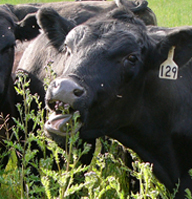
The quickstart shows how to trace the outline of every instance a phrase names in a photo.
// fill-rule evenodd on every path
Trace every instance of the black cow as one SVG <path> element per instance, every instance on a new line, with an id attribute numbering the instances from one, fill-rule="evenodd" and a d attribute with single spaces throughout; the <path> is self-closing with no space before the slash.
<path id="1" fill-rule="evenodd" d="M 21 59 L 18 68 L 24 70 L 37 77 L 42 81 L 42 85 L 46 74 L 44 68 L 49 60 L 54 60 L 52 66 L 58 75 L 62 75 L 63 68 L 58 67 L 57 61 L 59 61 L 58 56 L 58 51 L 52 48 L 49 48 L 49 40 L 46 39 L 44 34 L 41 34 L 29 45 Z M 72 3 L 68 2 L 65 10 L 63 7 L 64 3 L 50 4 L 53 6 L 51 6 L 61 14 L 61 16 L 65 16 L 70 19 L 68 26 L 71 30 L 77 24 L 85 21 L 89 18 L 96 15 L 96 13 L 107 11 L 113 9 L 118 6 L 113 2 L 108 3 L 104 4 L 93 2 Z M 134 3 L 128 0 L 128 5 L 124 6 L 125 2 L 118 2 L 118 5 L 122 7 L 129 7 L 133 10 L 139 15 L 141 14 L 144 18 L 146 24 L 156 24 L 156 20 L 155 16 L 147 6 L 146 1 L 141 1 L 137 4 L 132 4 Z M 86 142 L 92 145 L 92 147 L 88 154 L 82 156 L 81 161 L 84 164 L 89 164 L 92 158 L 93 153 L 95 148 L 95 139 L 84 139 L 82 143 Z M 49 12 L 49 7 L 50 3 L 43 6 L 44 11 Z M 49 21 L 50 26 L 52 23 L 52 17 L 50 16 Z M 39 46 L 40 42 L 42 44 L 40 52 Z M 63 141 L 62 139 L 60 145 L 63 146 Z M 45 92 L 41 92 L 40 95 L 42 96 Z M 37 54 L 35 53 L 36 49 L 39 53 Z M 58 17 L 54 14 L 53 18 Z M 17 10 L 19 5 L 14 9 Z M 36 88 L 40 86 L 39 86 L 35 86 Z M 83 148 L 83 143 L 82 146 Z"/>
<path id="2" fill-rule="evenodd" d="M 184 198 L 184 189 L 189 188 L 192 192 L 192 182 L 188 172 L 192 165 L 191 153 L 192 149 L 192 88 L 191 84 L 192 70 L 191 56 L 192 48 L 192 27 L 162 28 L 148 28 L 130 12 L 118 9 L 91 19 L 73 29 L 69 21 L 58 16 L 54 11 L 43 9 L 38 13 L 38 20 L 48 38 L 41 36 L 33 51 L 37 57 L 38 64 L 43 64 L 50 52 L 54 50 L 55 66 L 64 70 L 63 75 L 55 79 L 48 88 L 46 95 L 47 106 L 55 112 L 55 103 L 70 104 L 71 116 L 75 110 L 79 110 L 81 117 L 80 137 L 84 139 L 93 139 L 102 136 L 107 135 L 118 140 L 127 147 L 132 149 L 144 160 L 154 164 L 154 174 L 171 192 L 179 179 L 180 185 L 177 198 Z M 62 119 L 69 116 L 56 115 L 46 123 L 45 127 L 55 141 L 61 142 L 65 134 Z M 174 63 L 162 64 L 167 58 L 169 53 L 169 59 L 174 58 Z M 38 57 L 42 52 L 45 57 Z M 46 46 L 49 52 L 44 51 Z"/>
<path id="3" fill-rule="evenodd" d="M 38 9 L 36 7 L 32 6 L 22 6 L 17 8 L 17 6 L 15 5 L 6 4 L 4 5 L 0 5 L 0 9 L 7 13 L 13 22 L 17 30 L 15 33 L 15 40 L 16 40 L 14 45 L 16 46 L 15 51 L 14 61 L 13 66 L 13 73 L 17 67 L 21 57 L 23 53 L 25 48 L 29 45 L 30 41 L 31 40 L 37 36 L 40 32 L 39 31 L 40 27 L 37 24 L 36 18 L 35 16 Z"/>
<path id="4" fill-rule="evenodd" d="M 5 118 L 7 115 L 11 116 L 7 124 L 9 128 L 13 125 L 13 121 L 11 117 L 17 117 L 18 115 L 15 105 L 16 100 L 16 93 L 13 84 L 12 76 L 11 76 L 14 58 L 14 51 L 16 40 L 24 41 L 26 39 L 32 39 L 39 34 L 39 28 L 32 27 L 34 24 L 34 17 L 29 16 L 24 20 L 17 23 L 17 19 L 14 16 L 6 7 L 2 6 L 0 9 L 0 66 L 0 114 L 1 112 Z M 0 133 L 0 148 L 2 153 L 5 149 L 5 146 L 3 140 L 6 139 L 7 135 L 5 135 L 5 129 L 1 126 Z M 1 162 L 4 168 L 7 162 L 7 157 L 6 156 Z M 4 123 L 3 120 L 0 120 L 0 124 L 2 125 Z M 35 22 L 36 24 L 36 19 Z"/>
<path id="5" fill-rule="evenodd" d="M 18 39 L 22 41 L 29 40 L 33 38 L 39 34 L 39 27 L 36 22 L 35 13 L 41 6 L 46 7 L 50 6 L 54 8 L 61 14 L 70 18 L 73 22 L 73 26 L 77 24 L 85 21 L 89 18 L 93 16 L 98 12 L 104 12 L 104 10 L 110 10 L 118 6 L 113 2 L 108 3 L 103 5 L 104 4 L 88 3 L 60 2 L 61 3 L 38 4 L 26 4 L 12 5 L 8 4 L 2 5 L 1 4 L 0 9 L 7 14 L 10 18 L 13 24 L 15 30 L 14 33 L 13 40 L 11 40 L 7 37 L 2 40 L 8 42 L 13 42 L 13 45 L 17 44 L 16 52 L 14 62 L 14 69 L 12 66 L 12 61 L 11 59 L 13 55 L 11 55 L 9 59 L 5 59 L 10 62 L 10 67 L 5 68 L 9 70 L 9 76 L 4 73 L 4 77 L 7 77 L 11 83 L 8 86 L 8 82 L 5 82 L 6 87 L 5 92 L 1 92 L 10 99 L 5 101 L 11 103 L 11 107 L 9 104 L 10 110 L 6 108 L 6 110 L 2 109 L 1 112 L 3 112 L 4 116 L 8 114 L 11 116 L 17 117 L 17 113 L 15 109 L 15 105 L 16 101 L 19 102 L 18 99 L 14 99 L 15 95 L 15 91 L 13 90 L 11 77 L 10 74 L 12 68 L 13 73 L 16 68 L 24 50 L 29 43 L 25 42 L 19 43 Z M 130 1 L 126 3 L 124 2 L 118 2 L 119 7 L 124 5 L 122 4 L 126 4 L 126 7 L 130 8 L 134 11 L 139 15 L 139 12 L 144 12 L 146 19 L 146 23 L 156 24 L 156 19 L 154 14 L 147 6 L 147 1 L 139 1 L 136 3 Z M 40 90 L 35 90 L 40 96 L 44 96 L 44 92 L 42 84 L 38 86 L 36 85 L 31 87 L 35 88 L 40 88 Z M 5 133 L 2 128 L 1 133 L 1 141 L 3 144 L 3 140 L 5 137 Z M 12 121 L 10 118 L 9 122 L 11 127 Z M 7 160 L 4 159 L 5 161 L 4 165 L 6 165 Z M 6 94 L 12 95 L 11 98 Z M 2 108 L 7 107 L 8 106 L 2 106 Z M 2 30 L 3 33 L 3 27 Z M 3 96 L 2 99 L 3 102 Z"/>
<path id="6" fill-rule="evenodd" d="M 142 16 L 142 18 L 146 24 L 151 24 L 156 25 L 156 18 L 154 14 L 147 6 L 147 2 L 142 0 L 143 1 L 138 1 L 134 3 L 133 1 L 121 2 L 109 2 L 104 4 L 100 2 L 99 3 L 93 2 L 79 2 L 81 3 L 73 2 L 65 2 L 45 4 L 34 4 L 18 5 L 14 6 L 10 5 L 7 5 L 12 12 L 16 15 L 18 19 L 22 20 L 27 12 L 32 12 L 31 16 L 33 16 L 33 12 L 37 10 L 41 7 L 44 7 L 45 10 L 49 11 L 49 6 L 50 6 L 59 12 L 60 15 L 65 17 L 70 20 L 68 25 L 70 29 L 78 24 L 79 24 L 94 16 L 98 13 L 102 12 L 106 12 L 113 9 L 117 7 L 117 5 L 122 7 L 131 8 L 137 16 Z M 45 71 L 43 66 L 45 66 L 47 61 L 53 59 L 58 56 L 58 52 L 53 49 L 46 48 L 46 41 L 42 41 L 45 37 L 43 33 L 31 44 L 26 51 L 23 56 L 20 64 L 18 68 L 23 69 L 30 73 L 30 74 L 35 75 L 41 80 L 43 80 L 45 76 Z M 85 142 L 91 143 L 92 147 L 88 155 L 82 157 L 81 160 L 83 164 L 89 164 L 91 160 L 95 145 L 95 139 L 84 139 L 84 143 Z M 30 52 L 30 50 L 34 51 L 36 46 L 38 47 L 41 42 L 45 47 L 37 57 L 35 52 Z M 53 65 L 54 70 L 59 74 L 61 74 L 63 69 L 56 67 L 56 61 Z M 42 85 L 38 85 L 32 86 L 30 87 L 37 88 L 42 88 Z M 40 92 L 36 91 L 38 93 L 42 96 L 44 95 L 44 91 L 41 90 Z M 45 58 L 45 59 L 43 64 L 41 58 Z M 42 63 L 38 63 L 34 60 L 38 60 Z M 51 57 L 45 56 L 49 54 L 50 52 Z M 41 69 L 41 72 L 37 71 Z M 48 22 L 51 24 L 51 21 Z M 35 66 L 32 64 L 35 63 Z M 22 51 L 18 51 L 19 53 Z M 23 47 L 23 45 L 20 46 Z"/>
<path id="7" fill-rule="evenodd" d="M 129 9 L 131 10 L 147 24 L 145 25 L 157 25 L 157 20 L 155 15 L 152 10 L 148 7 L 148 2 L 145 0 L 127 1 L 129 0 L 117 0 L 113 1 L 100 1 L 102 2 L 93 1 L 83 2 L 85 1 L 79 2 L 65 2 L 67 1 L 62 2 L 46 3 L 22 4 L 14 5 L 8 4 L 2 5 L 8 8 L 19 21 L 23 19 L 28 14 L 37 12 L 40 8 L 45 7 L 50 7 L 57 11 L 61 16 L 68 18 L 74 21 L 75 25 L 79 24 L 94 16 L 99 13 L 108 11 L 118 7 L 124 6 Z"/>

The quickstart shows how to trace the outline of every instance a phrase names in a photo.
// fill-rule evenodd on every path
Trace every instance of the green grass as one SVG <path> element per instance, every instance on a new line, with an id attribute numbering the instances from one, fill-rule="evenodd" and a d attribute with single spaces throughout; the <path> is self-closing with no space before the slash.
<path id="1" fill-rule="evenodd" d="M 175 1 L 169 0 L 148 0 L 148 4 L 151 9 L 153 10 L 157 17 L 158 24 L 159 26 L 172 27 L 179 26 L 192 25 L 192 1 L 190 0 L 180 1 L 182 0 L 173 0 Z"/>

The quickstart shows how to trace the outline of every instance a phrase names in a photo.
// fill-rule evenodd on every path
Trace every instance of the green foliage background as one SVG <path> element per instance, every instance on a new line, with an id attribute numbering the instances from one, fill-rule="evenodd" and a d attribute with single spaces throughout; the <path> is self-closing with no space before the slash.
<path id="1" fill-rule="evenodd" d="M 156 14 L 159 26 L 172 27 L 179 26 L 192 25 L 192 1 L 190 0 L 148 0 L 149 6 L 154 12 Z"/>

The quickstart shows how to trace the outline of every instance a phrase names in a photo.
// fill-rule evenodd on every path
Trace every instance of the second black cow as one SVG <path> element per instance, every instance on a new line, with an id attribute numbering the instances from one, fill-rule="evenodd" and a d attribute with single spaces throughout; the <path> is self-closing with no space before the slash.
<path id="1" fill-rule="evenodd" d="M 16 109 L 15 105 L 17 101 L 17 97 L 16 92 L 14 88 L 12 76 L 11 75 L 13 66 L 14 58 L 14 52 L 17 40 L 23 41 L 27 39 L 28 40 L 32 39 L 39 34 L 39 27 L 35 27 L 36 21 L 34 17 L 29 15 L 26 19 L 22 21 L 18 21 L 15 17 L 13 13 L 4 6 L 1 6 L 0 9 L 0 113 L 4 117 L 9 116 L 9 120 L 7 122 L 9 129 L 14 123 L 12 117 L 18 118 L 19 114 Z M 8 137 L 9 137 L 6 133 L 6 131 L 3 126 L 4 122 L 1 117 L 0 122 L 1 127 L 0 130 L 0 144 L 1 154 L 6 149 L 4 141 Z M 1 159 L 1 168 L 5 167 L 8 160 L 8 156 Z M 11 130 L 9 133 L 11 134 Z"/>

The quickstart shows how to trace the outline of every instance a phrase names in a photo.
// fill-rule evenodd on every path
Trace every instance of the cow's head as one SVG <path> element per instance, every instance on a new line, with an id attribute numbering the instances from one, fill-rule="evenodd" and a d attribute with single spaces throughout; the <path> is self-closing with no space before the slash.
<path id="1" fill-rule="evenodd" d="M 9 81 L 11 77 L 11 73 L 13 65 L 14 57 L 14 49 L 16 40 L 18 39 L 22 41 L 27 39 L 28 40 L 32 39 L 33 38 L 39 34 L 39 27 L 36 22 L 35 14 L 31 14 L 21 21 L 19 23 L 14 15 L 7 7 L 3 5 L 3 6 L 0 7 L 0 61 L 0 102 L 1 104 L 6 95 L 8 86 L 9 85 Z"/>
<path id="2" fill-rule="evenodd" d="M 39 23 L 45 31 L 50 41 L 59 52 L 62 53 L 66 60 L 63 66 L 64 70 L 63 75 L 52 82 L 48 89 L 46 96 L 46 101 L 49 108 L 55 110 L 55 105 L 59 100 L 62 105 L 69 103 L 71 114 L 76 110 L 80 111 L 82 126 L 80 130 L 80 136 L 83 138 L 90 138 L 107 135 L 117 138 L 118 131 L 123 128 L 132 124 L 138 118 L 138 114 L 142 111 L 142 99 L 145 97 L 143 93 L 147 82 L 146 79 L 155 74 L 154 81 L 158 80 L 158 72 L 160 64 L 167 58 L 168 53 L 172 46 L 176 46 L 174 57 L 177 64 L 181 67 L 188 62 L 191 56 L 192 32 L 192 28 L 188 27 L 171 29 L 163 29 L 160 31 L 148 31 L 145 25 L 130 12 L 120 10 L 116 10 L 105 15 L 98 16 L 81 25 L 78 26 L 69 31 L 69 25 L 66 19 L 58 18 L 59 16 L 53 11 L 43 10 L 39 12 Z M 58 134 L 62 134 L 63 122 L 60 114 L 57 121 L 56 116 L 46 124 L 47 130 Z M 48 22 L 50 15 L 52 20 L 51 26 Z M 63 120 L 67 121 L 67 116 L 63 116 Z M 53 23 L 54 19 L 53 14 L 57 20 Z"/>

